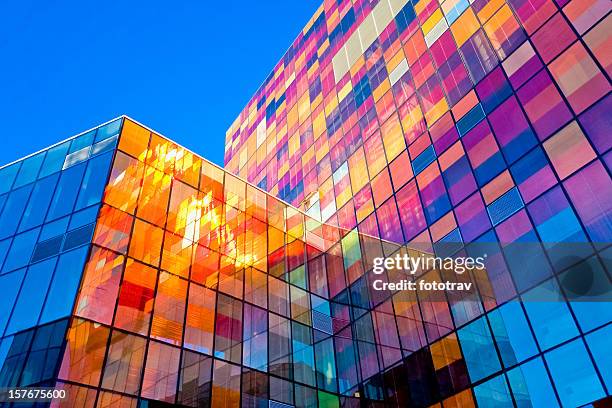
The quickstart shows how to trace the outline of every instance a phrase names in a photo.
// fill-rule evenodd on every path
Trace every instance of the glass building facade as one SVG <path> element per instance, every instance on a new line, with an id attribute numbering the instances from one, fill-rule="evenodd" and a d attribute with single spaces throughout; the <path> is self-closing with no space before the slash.
<path id="1" fill-rule="evenodd" d="M 429 330 L 423 310 L 429 303 L 419 302 L 424 330 L 421 347 L 403 357 L 405 373 L 397 377 L 383 365 L 386 352 L 378 352 L 379 377 L 359 377 L 367 384 L 360 395 L 390 406 L 580 406 L 606 398 L 611 392 L 610 359 L 602 354 L 604 338 L 611 333 L 610 273 L 612 269 L 612 165 L 611 2 L 596 0 L 325 0 L 228 130 L 225 149 L 225 168 L 325 223 L 427 251 L 454 244 L 459 252 L 486 244 L 489 257 L 486 270 L 495 302 L 469 308 L 451 306 L 436 316 L 448 322 L 447 331 Z M 574 278 L 591 287 L 580 292 L 591 300 L 586 301 L 567 285 Z M 405 330 L 395 307 L 397 331 Z M 357 350 L 358 361 L 368 360 Z M 339 301 L 333 292 L 329 301 Z"/>
<path id="2" fill-rule="evenodd" d="M 558 300 L 567 286 L 552 272 L 520 292 L 524 302 L 518 302 L 511 282 L 498 244 L 486 247 L 490 258 L 486 270 L 471 270 L 460 278 L 474 283 L 475 291 L 465 294 L 374 290 L 372 280 L 398 281 L 395 271 L 373 275 L 373 258 L 401 253 L 422 254 L 414 248 L 320 221 L 209 162 L 128 118 L 121 118 L 0 169 L 1 270 L 0 387 L 49 386 L 67 391 L 67 397 L 34 406 L 71 407 L 362 407 L 579 406 L 607 398 L 611 380 L 609 346 L 611 312 L 606 293 L 587 293 L 586 299 Z M 609 285 L 607 249 L 603 244 L 568 270 L 589 264 L 596 287 Z M 441 280 L 443 270 L 419 270 L 417 277 Z M 452 243 L 455 252 L 470 251 Z"/>

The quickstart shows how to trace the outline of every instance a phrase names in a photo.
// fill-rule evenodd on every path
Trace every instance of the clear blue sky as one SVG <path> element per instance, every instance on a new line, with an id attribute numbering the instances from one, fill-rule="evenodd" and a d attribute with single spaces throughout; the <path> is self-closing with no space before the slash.
<path id="1" fill-rule="evenodd" d="M 0 166 L 119 115 L 126 114 L 213 161 L 222 164 L 225 132 L 320 4 L 321 0 L 217 1 L 72 1 L 52 0 L 44 1 L 21 0 L 0 2 Z"/>

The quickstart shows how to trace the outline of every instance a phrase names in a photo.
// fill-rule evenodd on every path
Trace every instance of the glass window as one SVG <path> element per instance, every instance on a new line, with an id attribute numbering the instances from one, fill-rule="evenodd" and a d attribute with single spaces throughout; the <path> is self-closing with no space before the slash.
<path id="1" fill-rule="evenodd" d="M 605 394 L 586 349 L 582 340 L 578 339 L 568 344 L 564 345 L 545 354 L 545 359 L 548 365 L 557 390 L 563 406 L 581 406 L 589 402 L 603 398 Z"/>
<path id="2" fill-rule="evenodd" d="M 125 254 L 127 250 L 130 237 L 130 232 L 132 228 L 133 217 L 128 214 L 109 206 L 103 205 L 100 210 L 97 222 L 96 229 L 92 242 L 103 247 Z M 148 236 L 138 229 L 138 220 L 133 235 L 141 241 Z M 153 241 L 151 251 L 155 250 L 153 237 L 153 233 L 149 238 Z M 131 243 L 134 244 L 134 238 Z"/>
<path id="3" fill-rule="evenodd" d="M 14 238 L 2 271 L 6 272 L 26 266 L 29 262 L 40 231 L 40 227 L 18 235 Z"/>
<path id="4" fill-rule="evenodd" d="M 291 344 L 290 321 L 273 313 L 269 313 L 269 348 L 268 352 L 269 358 L 269 372 L 285 378 L 291 378 Z"/>
<path id="5" fill-rule="evenodd" d="M 34 187 L 27 206 L 25 209 L 19 229 L 21 231 L 40 225 L 44 220 L 59 177 L 58 175 L 54 175 L 37 181 Z"/>
<path id="6" fill-rule="evenodd" d="M 145 335 L 149 332 L 150 319 L 154 301 L 154 292 L 157 280 L 157 270 L 128 258 L 120 290 L 114 326 L 133 332 Z"/>
<path id="7" fill-rule="evenodd" d="M 313 344 L 312 332 L 311 328 L 296 322 L 291 322 L 292 332 L 293 362 L 294 380 L 314 386 L 316 385 L 315 360 Z"/>
<path id="8" fill-rule="evenodd" d="M 482 317 L 458 331 L 458 334 L 471 381 L 475 382 L 497 371 L 501 368 L 489 329 L 486 320 Z"/>
<path id="9" fill-rule="evenodd" d="M 76 211 L 97 203 L 101 200 L 107 178 L 109 168 L 112 157 L 112 153 L 110 152 L 89 160 L 81 185 L 79 195 L 76 203 L 75 210 Z"/>
<path id="10" fill-rule="evenodd" d="M 21 162 L 17 162 L 9 166 L 0 169 L 0 195 L 10 191 L 21 164 Z"/>
<path id="11" fill-rule="evenodd" d="M 216 294 L 214 291 L 191 282 L 189 289 L 189 299 L 186 320 L 184 347 L 200 352 L 208 354 L 212 354 L 214 330 L 214 325 Z"/>
<path id="12" fill-rule="evenodd" d="M 64 344 L 66 332 L 68 327 L 68 318 L 55 323 L 39 327 L 36 331 L 24 370 L 21 382 L 22 385 L 29 385 L 43 381 L 55 379 L 57 366 L 61 358 L 61 352 Z"/>
<path id="13" fill-rule="evenodd" d="M 543 350 L 554 346 L 579 334 L 566 302 L 562 298 L 559 292 L 557 285 L 554 281 L 550 280 L 523 295 L 524 305 L 538 342 Z"/>
<path id="14" fill-rule="evenodd" d="M 67 153 L 71 143 L 72 142 L 68 141 L 47 150 L 47 152 L 42 167 L 40 171 L 39 178 L 41 178 L 61 170 Z"/>
<path id="15" fill-rule="evenodd" d="M 511 366 L 526 359 L 537 353 L 538 351 L 520 303 L 516 302 L 510 302 L 488 314 L 489 321 L 504 364 L 506 366 Z"/>
<path id="16" fill-rule="evenodd" d="M 24 269 L 6 275 L 0 276 L 0 288 L 2 288 L 2 296 L 0 296 L 0 308 L 3 312 L 0 315 L 0 334 L 3 333 L 6 325 L 10 316 L 10 312 L 14 304 L 21 286 L 22 281 L 26 270 Z"/>
<path id="17" fill-rule="evenodd" d="M 150 341 L 146 360 L 146 364 L 141 393 L 142 397 L 174 403 L 176 394 L 180 354 L 180 349 L 164 344 L 153 341 Z"/>
<path id="18" fill-rule="evenodd" d="M 80 292 L 77 299 L 75 314 L 81 317 L 95 321 L 99 323 L 110 324 L 113 316 L 116 301 L 119 289 L 119 284 L 123 270 L 124 257 L 108 250 L 94 246 L 84 270 Z"/>
<path id="19" fill-rule="evenodd" d="M 155 299 L 154 311 L 150 336 L 157 339 L 177 345 L 181 345 L 186 303 L 188 282 L 176 276 L 162 271 L 159 276 L 157 292 Z"/>
<path id="20" fill-rule="evenodd" d="M 117 152 L 114 161 L 111 173 L 104 194 L 104 202 L 133 215 L 136 207 L 142 181 L 144 168 L 143 163 L 120 152 Z"/>
<path id="21" fill-rule="evenodd" d="M 129 255 L 146 263 L 158 267 L 160 262 L 160 254 L 164 231 L 162 229 L 137 219 L 135 223 L 130 244 Z"/>
<path id="22" fill-rule="evenodd" d="M 559 407 L 548 375 L 541 358 L 539 357 L 512 370 L 507 373 L 511 388 L 516 402 L 519 407 L 525 406 L 542 407 Z"/>
<path id="23" fill-rule="evenodd" d="M 45 151 L 34 156 L 32 156 L 24 160 L 21 167 L 13 186 L 15 188 L 22 186 L 35 181 L 45 156 Z"/>
<path id="24" fill-rule="evenodd" d="M 96 132 L 95 142 L 98 142 L 114 136 L 118 134 L 123 120 L 120 118 L 98 128 Z"/>
<path id="25" fill-rule="evenodd" d="M 234 362 L 239 363 L 241 359 L 242 325 L 242 302 L 219 293 L 217 301 L 217 307 L 215 333 L 215 356 Z"/>
<path id="26" fill-rule="evenodd" d="M 5 238 L 14 234 L 21 219 L 29 197 L 32 190 L 32 184 L 13 191 L 12 191 L 8 197 L 5 204 L 4 209 L 0 215 L 0 238 Z"/>
<path id="27" fill-rule="evenodd" d="M 191 407 L 206 407 L 210 405 L 212 386 L 212 370 L 213 360 L 212 358 L 188 351 L 184 351 L 182 360 L 181 373 L 179 384 L 178 403 Z"/>
<path id="28" fill-rule="evenodd" d="M 87 252 L 89 248 L 86 245 L 75 250 L 65 253 L 60 256 L 59 260 L 47 298 L 40 323 L 44 323 L 68 316 L 72 313 L 73 299 L 75 299 L 83 268 Z"/>
<path id="29" fill-rule="evenodd" d="M 612 335 L 612 325 L 608 325 L 586 336 L 586 341 L 588 346 L 591 351 L 593 358 L 608 389 L 612 389 L 612 353 L 610 353 L 610 339 Z"/>
<path id="30" fill-rule="evenodd" d="M 137 395 L 140 387 L 140 382 L 144 359 L 146 344 L 146 340 L 142 338 L 117 331 L 113 331 L 105 365 L 104 375 L 102 381 L 102 387 L 130 394 Z"/>
<path id="31" fill-rule="evenodd" d="M 49 207 L 49 211 L 47 216 L 47 220 L 54 220 L 71 212 L 80 189 L 81 182 L 86 167 L 86 163 L 81 163 L 81 164 L 74 166 L 63 172 L 58 184 L 52 201 Z"/>
<path id="32" fill-rule="evenodd" d="M 38 321 L 52 276 L 56 264 L 57 258 L 53 258 L 30 266 L 28 270 L 18 299 L 15 305 L 11 319 L 7 329 L 7 334 L 11 334 L 35 326 Z"/>
<path id="33" fill-rule="evenodd" d="M 85 209 L 80 211 L 73 214 L 70 220 L 69 228 L 67 229 L 71 230 L 87 225 L 96 221 L 98 214 L 99 206 L 96 205 Z"/>
<path id="34" fill-rule="evenodd" d="M 513 407 L 512 399 L 504 376 L 500 375 L 474 388 L 474 392 L 479 406 L 486 407 L 494 407 L 498 408 L 507 407 Z"/>
<path id="35" fill-rule="evenodd" d="M 268 335 L 267 331 L 268 325 L 266 311 L 246 303 L 244 306 L 244 329 L 243 336 L 244 340 L 243 359 L 243 365 L 262 371 L 267 371 L 267 364 L 268 358 L 267 354 L 268 348 Z"/>
<path id="36" fill-rule="evenodd" d="M 103 326 L 90 322 L 75 318 L 67 334 L 67 344 L 59 374 L 59 379 L 69 380 L 89 385 L 97 386 L 99 382 L 109 334 L 109 329 Z"/>
<path id="37" fill-rule="evenodd" d="M 240 403 L 240 388 L 241 384 L 240 377 L 241 371 L 240 366 L 226 363 L 219 360 L 215 360 L 214 365 L 212 399 L 212 406 L 219 407 L 237 407 Z"/>

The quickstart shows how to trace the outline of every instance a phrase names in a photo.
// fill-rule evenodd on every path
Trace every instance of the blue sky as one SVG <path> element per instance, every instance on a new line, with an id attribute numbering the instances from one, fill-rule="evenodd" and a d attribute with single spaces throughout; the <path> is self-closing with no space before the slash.
<path id="1" fill-rule="evenodd" d="M 22 0 L 0 3 L 0 116 L 1 165 L 122 114 L 128 115 L 213 161 L 222 164 L 225 132 L 320 4 L 320 0 L 278 0 L 227 2 L 197 1 L 43 1 Z"/>

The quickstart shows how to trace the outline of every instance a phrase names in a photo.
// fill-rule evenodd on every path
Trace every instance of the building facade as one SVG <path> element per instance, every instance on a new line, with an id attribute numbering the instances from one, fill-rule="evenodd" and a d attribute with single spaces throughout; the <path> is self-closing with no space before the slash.
<path id="1" fill-rule="evenodd" d="M 611 394 L 604 362 L 591 350 L 588 339 L 610 333 L 610 244 L 612 240 L 612 128 L 610 2 L 594 0 L 434 0 L 324 1 L 226 133 L 225 168 L 326 223 L 428 251 L 453 244 L 468 252 L 472 246 L 488 245 L 489 261 L 487 271 L 497 304 L 468 311 L 450 307 L 451 332 L 458 337 L 457 353 L 467 365 L 467 380 L 454 391 L 472 387 L 466 394 L 481 406 L 579 406 Z M 409 405 L 468 406 L 473 401 L 445 399 L 448 394 L 438 376 L 430 384 L 432 395 Z M 576 302 L 575 291 L 566 286 L 574 273 L 580 282 L 596 275 L 589 292 L 592 302 Z M 433 368 L 438 367 L 432 346 L 447 336 L 429 333 L 424 338 L 432 355 L 406 366 L 416 373 L 433 360 Z M 508 359 L 504 355 L 508 345 L 522 343 L 523 335 L 534 348 L 524 356 Z M 590 372 L 601 393 L 562 380 Z M 505 314 L 511 321 L 522 322 L 500 336 L 494 317 Z M 487 368 L 475 374 L 470 362 L 472 351 L 481 356 Z M 554 303 L 531 301 L 544 293 L 554 293 Z M 461 383 L 462 374 L 451 369 L 448 378 Z M 469 332 L 480 346 L 471 348 L 465 333 Z M 551 360 L 568 351 L 562 363 Z M 551 390 L 555 398 L 538 399 Z M 558 371 L 561 363 L 567 370 L 567 376 Z M 481 354 L 489 346 L 493 354 Z"/>

